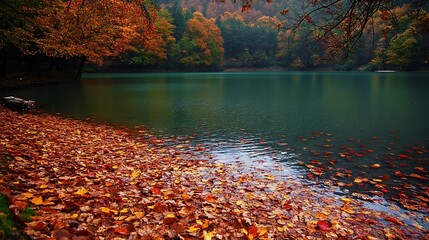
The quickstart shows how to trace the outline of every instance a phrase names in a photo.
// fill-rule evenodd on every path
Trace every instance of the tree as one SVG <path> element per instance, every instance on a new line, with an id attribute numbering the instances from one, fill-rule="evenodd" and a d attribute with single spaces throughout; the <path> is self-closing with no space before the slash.
<path id="1" fill-rule="evenodd" d="M 199 12 L 195 12 L 192 18 L 187 21 L 187 29 L 181 42 L 183 52 L 182 63 L 188 67 L 211 67 L 218 70 L 223 64 L 224 51 L 223 46 L 223 39 L 219 28 L 215 24 L 215 20 L 206 18 Z"/>
<path id="2" fill-rule="evenodd" d="M 291 29 L 301 35 L 302 29 L 305 28 L 306 32 L 305 36 L 313 38 L 322 43 L 327 54 L 331 60 L 342 60 L 346 59 L 356 45 L 368 26 L 372 25 L 374 16 L 380 11 L 385 15 L 394 15 L 391 10 L 398 4 L 402 5 L 403 1 L 371 0 L 307 0 L 302 2 L 296 9 L 284 9 L 280 12 L 285 18 L 282 28 Z M 410 0 L 410 6 L 414 13 L 417 13 L 429 5 L 428 1 Z M 253 0 L 242 0 L 243 10 L 247 10 L 251 8 L 253 4 Z M 411 18 L 417 19 L 420 14 L 412 14 Z M 266 0 L 268 3 L 272 0 Z"/>
<path id="3" fill-rule="evenodd" d="M 415 28 L 410 28 L 404 32 L 396 35 L 391 41 L 386 51 L 387 60 L 386 63 L 392 66 L 398 70 L 408 70 L 413 67 L 416 54 L 418 51 L 418 40 L 419 42 L 418 36 L 416 33 Z"/>
<path id="4" fill-rule="evenodd" d="M 10 50 L 13 48 L 21 49 L 22 50 L 30 44 L 27 32 L 33 27 L 35 27 L 31 24 L 31 20 L 35 14 L 31 13 L 24 10 L 34 8 L 38 6 L 38 1 L 10 0 L 2 0 L 0 3 L 0 49 L 2 56 L 2 64 L 0 70 L 0 76 L 5 76 L 7 61 Z"/>
<path id="5" fill-rule="evenodd" d="M 41 7 L 37 8 L 38 14 L 35 20 L 35 24 L 40 27 L 32 32 L 32 36 L 38 48 L 41 52 L 50 57 L 73 58 L 80 58 L 80 63 L 76 78 L 79 79 L 86 60 L 100 65 L 106 57 L 113 57 L 130 48 L 130 44 L 133 40 L 138 39 L 144 42 L 151 39 L 155 34 L 151 20 L 154 16 L 155 10 L 151 4 L 143 0 L 106 0 L 102 1 L 80 0 L 69 1 L 41 0 L 42 4 Z"/>
<path id="6" fill-rule="evenodd" d="M 131 42 L 131 52 L 124 58 L 129 59 L 134 63 L 145 65 L 154 64 L 163 60 L 167 60 L 167 54 L 171 47 L 171 46 L 176 40 L 173 36 L 174 27 L 172 23 L 172 18 L 170 13 L 166 9 L 162 9 L 157 12 L 157 17 L 151 21 L 153 21 L 155 34 L 149 39 L 143 41 L 137 38 Z"/>
<path id="7" fill-rule="evenodd" d="M 220 25 L 221 32 L 224 39 L 224 45 L 225 53 L 226 57 L 237 57 L 241 53 L 248 47 L 250 39 L 248 37 L 248 33 L 250 29 L 248 27 L 245 23 L 243 18 L 239 13 L 234 13 L 226 12 L 221 16 Z"/>
<path id="8" fill-rule="evenodd" d="M 169 10 L 172 15 L 173 21 L 174 22 L 172 22 L 175 27 L 173 35 L 175 39 L 180 40 L 183 36 L 183 35 L 186 30 L 186 21 L 185 17 L 183 13 L 183 10 L 181 6 L 179 6 L 179 1 L 177 0 L 175 0 L 172 7 Z"/>

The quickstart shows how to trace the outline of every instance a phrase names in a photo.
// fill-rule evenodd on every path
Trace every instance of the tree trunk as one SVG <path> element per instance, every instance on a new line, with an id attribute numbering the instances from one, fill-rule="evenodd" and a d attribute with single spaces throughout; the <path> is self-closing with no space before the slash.
<path id="1" fill-rule="evenodd" d="M 81 80 L 81 76 L 85 62 L 86 62 L 86 58 L 85 56 L 81 56 L 80 58 L 80 62 L 78 67 L 78 71 L 77 71 L 75 79 L 76 81 L 80 81 Z"/>
<path id="2" fill-rule="evenodd" d="M 2 63 L 0 71 L 0 75 L 1 77 L 5 77 L 6 75 L 6 71 L 7 55 L 7 50 L 5 46 L 2 50 Z"/>

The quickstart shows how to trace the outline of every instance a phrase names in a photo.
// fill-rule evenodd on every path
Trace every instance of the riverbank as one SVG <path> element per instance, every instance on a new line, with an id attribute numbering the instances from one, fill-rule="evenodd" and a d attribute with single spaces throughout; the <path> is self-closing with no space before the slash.
<path id="1" fill-rule="evenodd" d="M 307 185 L 297 177 L 281 177 L 258 168 L 248 168 L 239 164 L 221 164 L 213 160 L 203 148 L 170 138 L 161 140 L 142 128 L 128 130 L 45 114 L 18 114 L 0 106 L 0 152 L 9 154 L 13 160 L 1 166 L 0 190 L 8 196 L 11 210 L 17 214 L 29 207 L 37 213 L 23 230 L 28 235 L 37 239 L 53 238 L 60 239 L 111 239 L 116 237 L 134 239 L 288 239 L 332 239 L 339 238 L 362 239 L 390 239 L 401 238 L 428 239 L 428 232 L 417 222 L 407 218 L 411 216 L 397 216 L 365 208 L 364 202 L 344 196 L 335 195 L 332 187 L 316 189 Z M 275 170 L 282 171 L 282 166 L 278 165 Z"/>

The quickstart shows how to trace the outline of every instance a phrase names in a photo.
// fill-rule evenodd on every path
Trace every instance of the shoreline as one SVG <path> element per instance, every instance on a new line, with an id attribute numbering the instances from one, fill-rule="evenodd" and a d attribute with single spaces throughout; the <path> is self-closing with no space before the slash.
<path id="1" fill-rule="evenodd" d="M 315 237 L 324 239 L 343 238 L 392 239 L 396 237 L 424 239 L 428 237 L 429 232 L 413 220 L 366 208 L 363 201 L 345 196 L 336 196 L 331 188 L 315 189 L 301 181 L 299 177 L 279 177 L 257 167 L 245 172 L 245 167 L 239 164 L 222 164 L 212 159 L 204 149 L 180 142 L 166 146 L 162 140 L 143 129 L 132 132 L 105 125 L 45 114 L 18 114 L 0 106 L 0 152 L 9 154 L 14 160 L 3 166 L 0 181 L 0 189 L 7 192 L 11 203 L 10 209 L 19 213 L 24 207 L 30 207 L 38 213 L 23 229 L 26 234 L 34 238 L 60 237 L 86 239 L 124 237 L 130 238 L 187 239 L 201 238 L 208 239 L 281 239 L 290 238 L 299 239 Z"/>
<path id="2" fill-rule="evenodd" d="M 10 76 L 6 78 L 4 77 L 0 78 L 0 90 L 4 90 L 22 88 L 36 86 L 70 82 L 74 82 L 75 73 L 71 72 L 51 72 L 45 76 L 37 77 L 24 75 L 20 76 Z M 130 72 L 129 70 L 119 71 L 86 71 L 81 74 L 106 73 L 112 74 L 119 73 L 146 73 L 150 74 L 155 73 L 182 73 L 207 72 L 205 71 L 197 71 L 175 70 L 142 70 L 136 69 Z M 223 72 L 227 73 L 234 72 L 293 72 L 298 70 L 292 70 L 284 68 L 275 67 L 271 68 L 226 68 L 220 71 L 215 72 Z M 382 71 L 384 70 L 376 71 L 340 71 L 332 69 L 317 69 L 313 70 L 309 70 L 297 71 L 300 72 L 367 72 L 396 74 L 397 73 L 403 73 L 400 71 Z M 425 70 L 419 71 L 411 71 L 417 73 L 425 73 L 429 72 L 429 71 Z"/>

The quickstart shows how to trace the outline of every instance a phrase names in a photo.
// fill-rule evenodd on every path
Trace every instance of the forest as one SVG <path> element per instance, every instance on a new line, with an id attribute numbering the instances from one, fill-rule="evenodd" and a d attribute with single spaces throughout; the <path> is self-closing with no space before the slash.
<path id="1" fill-rule="evenodd" d="M 318 1 L 236 1 L 162 0 L 155 2 L 138 0 L 128 1 L 84 1 L 62 1 L 42 0 L 29 2 L 21 0 L 2 0 L 0 14 L 1 19 L 0 32 L 1 63 L 0 74 L 3 78 L 20 79 L 45 75 L 50 72 L 55 74 L 73 72 L 73 78 L 79 78 L 84 68 L 88 71 L 218 71 L 232 69 L 331 70 L 355 70 L 366 71 L 387 70 L 404 71 L 428 69 L 429 51 L 429 7 L 426 1 L 349 1 L 322 0 Z"/>

